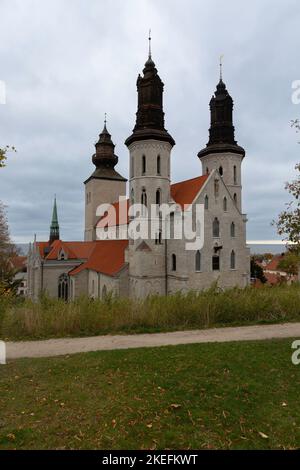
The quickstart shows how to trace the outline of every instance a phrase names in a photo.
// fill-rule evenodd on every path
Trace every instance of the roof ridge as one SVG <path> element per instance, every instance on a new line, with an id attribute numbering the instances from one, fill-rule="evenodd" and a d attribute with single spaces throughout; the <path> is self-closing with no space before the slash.
<path id="1" fill-rule="evenodd" d="M 200 175 L 196 177 L 187 179 L 185 180 L 179 181 L 175 183 L 172 183 L 171 186 L 173 186 L 177 184 L 181 184 L 185 182 L 191 181 L 201 178 L 210 176 L 207 174 L 203 175 Z"/>

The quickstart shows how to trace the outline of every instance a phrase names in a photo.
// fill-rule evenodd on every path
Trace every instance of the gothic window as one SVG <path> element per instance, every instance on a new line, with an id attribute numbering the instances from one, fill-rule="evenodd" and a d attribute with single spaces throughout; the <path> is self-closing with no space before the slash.
<path id="1" fill-rule="evenodd" d="M 236 258 L 234 250 L 232 250 L 230 257 L 230 267 L 231 269 L 235 269 L 236 265 Z"/>
<path id="2" fill-rule="evenodd" d="M 199 250 L 196 252 L 195 261 L 195 270 L 198 272 L 202 271 L 201 270 L 201 254 Z"/>
<path id="3" fill-rule="evenodd" d="M 238 194 L 234 193 L 234 201 L 237 206 L 237 195 Z"/>
<path id="4" fill-rule="evenodd" d="M 142 209 L 144 213 L 146 212 L 145 209 L 147 206 L 147 196 L 145 188 L 142 189 L 141 199 Z"/>
<path id="5" fill-rule="evenodd" d="M 206 211 L 209 207 L 209 199 L 207 195 L 206 195 L 204 200 L 204 204 Z"/>
<path id="6" fill-rule="evenodd" d="M 235 236 L 235 225 L 233 221 L 231 224 L 230 233 L 232 238 L 236 237 Z"/>
<path id="7" fill-rule="evenodd" d="M 220 257 L 217 255 L 213 255 L 212 260 L 212 267 L 213 271 L 219 271 L 220 269 Z"/>
<path id="8" fill-rule="evenodd" d="M 226 213 L 227 209 L 227 199 L 228 198 L 224 197 L 223 202 L 223 209 Z"/>
<path id="9" fill-rule="evenodd" d="M 146 172 L 146 157 L 144 154 L 142 157 L 142 174 L 145 174 Z"/>
<path id="10" fill-rule="evenodd" d="M 159 188 L 156 192 L 156 205 L 160 205 L 161 203 L 161 192 Z"/>
<path id="11" fill-rule="evenodd" d="M 59 276 L 58 283 L 58 298 L 63 300 L 66 301 L 68 300 L 68 289 L 69 285 L 68 278 L 67 274 L 63 274 Z"/>
<path id="12" fill-rule="evenodd" d="M 233 175 L 234 183 L 236 186 L 237 182 L 237 169 L 235 165 L 233 168 Z"/>
<path id="13" fill-rule="evenodd" d="M 170 239 L 174 239 L 174 213 L 173 211 L 170 215 Z"/>
<path id="14" fill-rule="evenodd" d="M 172 254 L 172 271 L 176 271 L 176 255 L 174 254 Z"/>
<path id="15" fill-rule="evenodd" d="M 131 192 L 131 204 L 134 204 L 134 190 L 132 187 Z"/>
<path id="16" fill-rule="evenodd" d="M 220 236 L 220 224 L 218 218 L 215 218 L 213 221 L 212 230 L 213 228 L 213 238 L 219 238 Z"/>
<path id="17" fill-rule="evenodd" d="M 156 245 L 161 245 L 162 243 L 162 232 L 160 229 L 156 235 L 155 242 Z"/>
<path id="18" fill-rule="evenodd" d="M 157 174 L 160 175 L 161 173 L 161 158 L 159 154 L 157 157 Z"/>
<path id="19" fill-rule="evenodd" d="M 217 179 L 215 179 L 214 184 L 214 189 L 215 197 L 217 198 L 219 195 L 219 180 Z"/>
<path id="20" fill-rule="evenodd" d="M 219 168 L 219 172 L 220 176 L 223 176 L 223 168 L 221 165 Z"/>

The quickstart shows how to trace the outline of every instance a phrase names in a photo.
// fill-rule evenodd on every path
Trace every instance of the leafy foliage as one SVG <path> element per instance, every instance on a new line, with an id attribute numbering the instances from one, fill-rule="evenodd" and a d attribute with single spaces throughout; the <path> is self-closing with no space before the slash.
<path id="1" fill-rule="evenodd" d="M 20 282 L 15 280 L 14 278 L 17 272 L 17 271 L 14 267 L 13 260 L 18 254 L 16 247 L 11 243 L 5 210 L 3 205 L 0 201 L 0 296 L 2 290 L 2 294 L 10 292 L 15 292 Z"/>
<path id="2" fill-rule="evenodd" d="M 263 268 L 259 265 L 254 257 L 252 257 L 251 260 L 251 278 L 257 279 L 261 281 L 263 284 L 267 282 L 267 280 L 264 274 Z"/>
<path id="3" fill-rule="evenodd" d="M 0 148 L 0 168 L 4 167 L 6 166 L 7 154 L 10 151 L 16 152 L 16 148 L 13 146 L 8 146 L 8 145 L 3 148 Z"/>

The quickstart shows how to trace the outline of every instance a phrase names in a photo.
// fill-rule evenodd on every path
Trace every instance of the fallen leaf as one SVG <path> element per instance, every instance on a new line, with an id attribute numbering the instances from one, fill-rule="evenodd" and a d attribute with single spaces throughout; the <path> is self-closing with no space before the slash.
<path id="1" fill-rule="evenodd" d="M 270 437 L 262 432 L 258 432 L 259 435 L 264 439 L 270 439 L 268 438 Z"/>
<path id="2" fill-rule="evenodd" d="M 181 408 L 181 405 L 179 404 L 172 404 L 171 403 L 170 408 L 177 409 Z"/>

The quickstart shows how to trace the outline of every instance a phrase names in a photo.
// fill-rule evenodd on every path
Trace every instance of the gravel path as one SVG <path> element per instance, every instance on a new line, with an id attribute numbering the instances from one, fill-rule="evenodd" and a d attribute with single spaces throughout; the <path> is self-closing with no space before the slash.
<path id="1" fill-rule="evenodd" d="M 263 325 L 240 327 L 231 327 L 201 330 L 171 332 L 167 333 L 124 335 L 113 335 L 79 338 L 68 338 L 21 342 L 7 342 L 6 347 L 7 359 L 13 359 L 29 357 L 48 357 L 93 351 L 149 347 L 198 343 L 223 342 L 237 341 L 260 340 L 276 338 L 300 338 L 300 323 L 288 323 L 277 325 Z"/>

